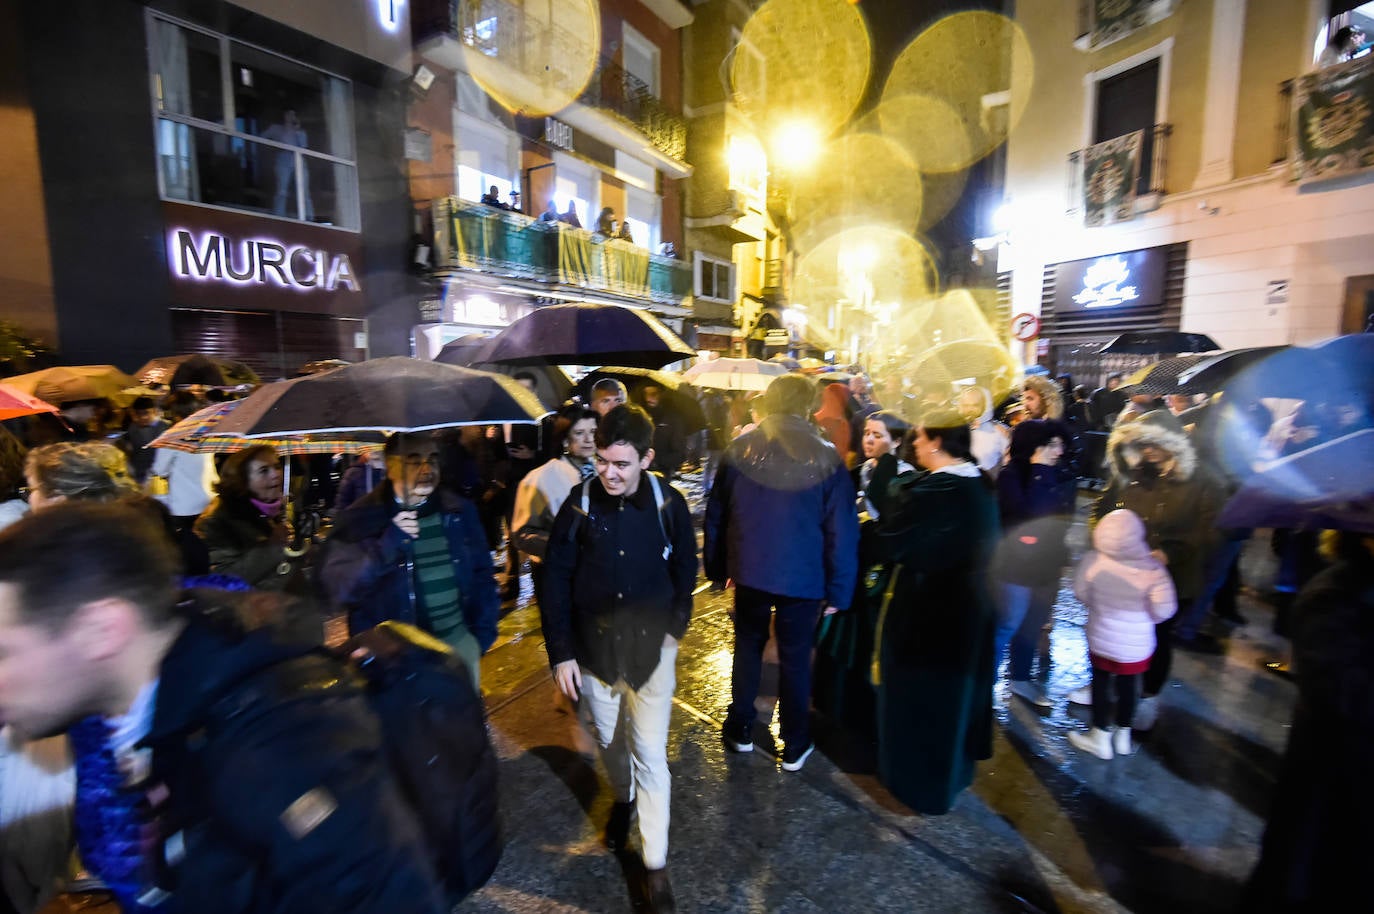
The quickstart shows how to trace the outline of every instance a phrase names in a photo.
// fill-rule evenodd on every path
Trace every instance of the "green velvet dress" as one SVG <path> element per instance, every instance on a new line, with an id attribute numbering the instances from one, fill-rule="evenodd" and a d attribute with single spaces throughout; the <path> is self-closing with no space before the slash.
<path id="1" fill-rule="evenodd" d="M 983 477 L 964 477 L 947 472 L 910 474 L 893 480 L 895 464 L 877 469 L 872 489 L 883 492 L 879 540 L 892 572 L 878 618 L 871 673 L 877 697 L 879 778 L 894 796 L 919 813 L 944 814 L 973 779 L 976 761 L 992 757 L 995 606 L 987 571 L 1000 531 L 995 493 Z"/>

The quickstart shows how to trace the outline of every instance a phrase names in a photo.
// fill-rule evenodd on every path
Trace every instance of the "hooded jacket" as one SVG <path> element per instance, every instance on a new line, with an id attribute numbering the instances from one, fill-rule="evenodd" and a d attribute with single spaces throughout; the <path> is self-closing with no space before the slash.
<path id="1" fill-rule="evenodd" d="M 1088 609 L 1087 638 L 1091 654 L 1124 663 L 1143 661 L 1151 657 L 1156 646 L 1155 625 L 1172 617 L 1178 608 L 1175 590 L 1167 569 L 1151 554 L 1142 520 L 1130 510 L 1113 510 L 1099 521 L 1092 535 L 1093 549 L 1084 556 L 1075 574 L 1074 592 Z"/>
<path id="2" fill-rule="evenodd" d="M 1195 449 L 1175 418 L 1166 411 L 1154 411 L 1137 420 L 1117 424 L 1107 442 L 1107 460 L 1112 478 L 1093 511 L 1096 520 L 1116 509 L 1125 508 L 1135 512 L 1143 522 L 1150 548 L 1163 551 L 1180 600 L 1192 599 L 1200 591 L 1203 568 L 1216 536 L 1215 521 L 1222 503 L 1222 489 L 1214 476 L 1198 465 Z M 1171 454 L 1161 471 L 1144 460 L 1143 451 L 1150 444 Z"/>

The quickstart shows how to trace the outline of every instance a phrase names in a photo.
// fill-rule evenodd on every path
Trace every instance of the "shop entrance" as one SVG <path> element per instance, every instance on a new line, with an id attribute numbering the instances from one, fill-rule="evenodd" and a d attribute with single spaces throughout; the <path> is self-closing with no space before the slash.
<path id="1" fill-rule="evenodd" d="M 302 313 L 268 311 L 250 312 L 174 308 L 171 312 L 174 338 L 178 353 L 201 353 L 240 360 L 253 368 L 265 381 L 292 377 L 308 362 L 324 359 L 341 359 L 353 363 L 367 358 L 366 323 L 364 319 Z"/>

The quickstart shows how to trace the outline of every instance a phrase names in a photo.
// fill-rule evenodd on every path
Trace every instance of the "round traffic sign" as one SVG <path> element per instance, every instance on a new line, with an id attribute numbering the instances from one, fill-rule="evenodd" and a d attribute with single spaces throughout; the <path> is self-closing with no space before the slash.
<path id="1" fill-rule="evenodd" d="M 1032 340 L 1039 334 L 1041 327 L 1041 320 L 1036 316 L 1028 312 L 1024 312 L 1014 316 L 1011 321 L 1011 331 L 1014 338 L 1019 341 L 1024 342 Z"/>

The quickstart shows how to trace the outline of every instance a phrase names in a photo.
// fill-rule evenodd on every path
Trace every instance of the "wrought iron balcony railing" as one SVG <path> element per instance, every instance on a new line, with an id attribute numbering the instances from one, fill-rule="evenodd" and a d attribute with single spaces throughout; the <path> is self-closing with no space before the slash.
<path id="1" fill-rule="evenodd" d="M 691 265 L 677 259 L 652 254 L 644 247 L 559 223 L 546 223 L 518 213 L 450 197 L 434 201 L 435 267 L 483 272 L 505 277 L 612 293 L 662 304 L 681 305 L 693 290 Z"/>
<path id="2" fill-rule="evenodd" d="M 1168 139 L 1172 132 L 1172 124 L 1157 124 L 1145 130 L 1139 155 L 1140 161 L 1135 190 L 1137 198 L 1167 194 L 1165 183 Z M 1070 153 L 1067 158 L 1067 169 L 1068 213 L 1073 216 L 1081 212 L 1084 192 L 1084 171 L 1087 149 L 1081 149 Z"/>
<path id="3" fill-rule="evenodd" d="M 539 72 L 565 85 L 577 77 L 560 69 L 586 60 L 589 52 L 581 38 L 544 21 L 530 22 L 524 8 L 507 0 L 416 0 L 412 17 L 415 44 L 443 35 L 498 61 L 508 62 L 514 73 Z M 656 149 L 679 161 L 685 161 L 687 128 L 685 119 L 667 109 L 647 84 L 595 49 L 597 65 L 577 101 L 613 115 L 642 133 Z M 539 34 L 540 41 L 530 42 L 528 34 Z"/>

